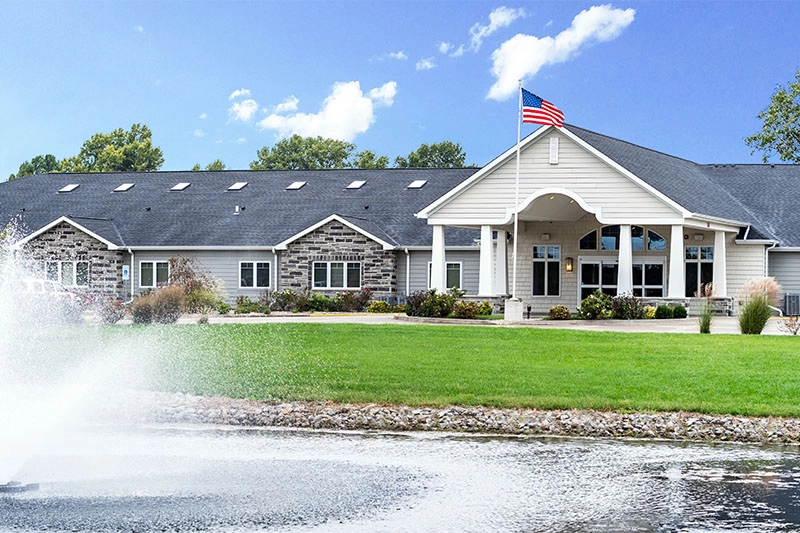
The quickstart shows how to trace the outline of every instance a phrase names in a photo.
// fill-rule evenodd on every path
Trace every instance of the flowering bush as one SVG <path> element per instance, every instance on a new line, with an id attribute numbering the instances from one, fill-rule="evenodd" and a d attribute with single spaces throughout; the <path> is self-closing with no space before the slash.
<path id="1" fill-rule="evenodd" d="M 656 314 L 656 307 L 652 306 L 646 306 L 644 309 L 644 317 L 647 319 L 654 319 Z"/>
<path id="2" fill-rule="evenodd" d="M 114 324 L 123 318 L 127 311 L 126 307 L 123 301 L 113 297 L 108 297 L 106 298 L 102 298 L 96 303 L 97 309 L 97 315 L 100 321 L 107 324 Z"/>
<path id="3" fill-rule="evenodd" d="M 460 300 L 455 302 L 453 308 L 453 314 L 456 318 L 463 319 L 476 319 L 480 310 L 480 306 L 477 302 Z"/>
<path id="4" fill-rule="evenodd" d="M 487 301 L 485 301 L 480 304 L 479 311 L 479 315 L 485 315 L 483 316 L 492 315 L 493 313 L 493 307 L 491 303 Z"/>
<path id="5" fill-rule="evenodd" d="M 629 293 L 617 295 L 611 298 L 611 309 L 612 317 L 616 319 L 622 319 L 626 320 L 635 319 L 641 319 L 644 315 L 644 311 L 641 300 Z"/>
<path id="6" fill-rule="evenodd" d="M 609 318 L 612 309 L 611 298 L 607 295 L 603 293 L 599 289 L 583 300 L 578 310 L 579 315 L 585 319 L 594 319 Z"/>
<path id="7" fill-rule="evenodd" d="M 566 306 L 561 305 L 558 305 L 551 307 L 548 313 L 548 317 L 554 320 L 566 320 L 570 318 L 571 314 L 569 310 Z"/>

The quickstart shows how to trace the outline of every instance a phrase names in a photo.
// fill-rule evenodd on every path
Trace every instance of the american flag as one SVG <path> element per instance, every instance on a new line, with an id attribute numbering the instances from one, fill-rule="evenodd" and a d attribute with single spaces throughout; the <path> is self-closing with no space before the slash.
<path id="1" fill-rule="evenodd" d="M 564 118 L 564 114 L 555 106 L 551 103 L 522 88 L 522 122 L 549 125 L 559 127 L 563 127 Z"/>

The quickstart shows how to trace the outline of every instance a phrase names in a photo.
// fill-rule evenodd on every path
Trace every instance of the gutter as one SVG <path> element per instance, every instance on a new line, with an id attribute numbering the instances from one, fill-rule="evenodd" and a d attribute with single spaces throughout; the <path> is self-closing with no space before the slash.
<path id="1" fill-rule="evenodd" d="M 131 257 L 130 283 L 130 300 L 127 301 L 128 304 L 132 302 L 134 298 L 135 284 L 135 256 L 132 248 L 128 247 L 127 250 Z"/>
<path id="2" fill-rule="evenodd" d="M 405 291 L 406 299 L 409 295 L 410 287 L 410 256 L 409 249 L 407 246 L 404 250 L 406 258 L 406 277 L 405 284 L 406 286 Z"/>
<path id="3" fill-rule="evenodd" d="M 764 270 L 765 268 L 764 276 L 767 277 L 769 276 L 769 252 L 774 249 L 778 245 L 777 241 L 773 241 L 770 247 L 765 248 L 764 263 Z"/>

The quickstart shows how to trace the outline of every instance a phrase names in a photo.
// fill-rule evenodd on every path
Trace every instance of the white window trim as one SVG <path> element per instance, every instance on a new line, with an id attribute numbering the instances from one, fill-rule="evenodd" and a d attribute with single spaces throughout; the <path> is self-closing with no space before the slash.
<path id="1" fill-rule="evenodd" d="M 239 262 L 239 289 L 266 289 L 271 288 L 272 278 L 272 266 L 271 261 L 259 260 L 245 260 Z M 261 286 L 257 285 L 257 266 L 259 263 L 268 264 L 268 270 L 267 285 Z M 242 264 L 252 264 L 253 272 L 253 285 L 242 285 Z"/>
<path id="2" fill-rule="evenodd" d="M 563 274 L 562 273 L 563 268 L 562 261 L 562 249 L 561 245 L 547 244 L 534 244 L 531 250 L 531 282 L 530 293 L 533 298 L 557 298 L 561 297 L 562 291 Z M 559 273 L 558 294 L 552 295 L 551 294 L 537 295 L 533 294 L 533 288 L 534 284 L 533 275 L 533 264 L 537 262 L 545 263 L 545 291 L 547 290 L 548 282 L 547 277 L 548 275 L 547 264 L 557 262 L 559 266 Z M 558 248 L 558 259 L 544 258 L 537 258 L 533 257 L 534 253 L 534 248 L 538 246 L 542 246 L 546 249 L 552 247 Z"/>
<path id="3" fill-rule="evenodd" d="M 448 261 L 445 265 L 445 282 L 446 280 L 447 266 L 452 265 L 458 265 L 459 273 L 459 281 L 457 289 L 459 290 L 463 290 L 463 263 L 461 262 Z M 427 286 L 429 290 L 432 289 L 431 279 L 432 277 L 432 262 L 430 261 L 428 262 L 427 279 Z M 453 287 L 447 287 L 448 290 Z"/>
<path id="4" fill-rule="evenodd" d="M 48 264 L 57 264 L 57 279 L 51 281 L 57 281 L 66 287 L 88 287 L 90 284 L 91 268 L 90 261 L 86 260 L 49 260 L 45 262 L 45 278 L 50 279 L 48 276 Z M 85 263 L 87 268 L 87 283 L 81 285 L 77 284 L 77 265 L 80 263 Z M 63 271 L 63 264 L 68 263 L 72 264 L 73 280 L 64 280 L 62 275 Z"/>
<path id="5" fill-rule="evenodd" d="M 363 262 L 359 261 L 345 261 L 332 260 L 328 261 L 313 261 L 311 267 L 311 282 L 312 290 L 360 290 L 363 286 Z M 343 281 L 345 286 L 331 286 L 331 270 L 330 265 L 335 263 L 342 263 L 344 266 L 344 270 Z M 359 285 L 355 287 L 351 286 L 347 286 L 348 272 L 348 267 L 352 264 L 359 264 Z M 316 269 L 316 265 L 325 264 L 326 266 L 326 286 L 315 286 L 314 273 Z"/>
<path id="6" fill-rule="evenodd" d="M 169 279 L 169 273 L 170 269 L 168 260 L 149 260 L 145 261 L 139 261 L 139 287 L 144 289 L 151 288 L 158 288 L 157 271 L 157 264 L 162 263 L 167 264 L 167 279 Z M 150 264 L 153 268 L 153 285 L 142 285 L 142 266 L 146 264 Z"/>

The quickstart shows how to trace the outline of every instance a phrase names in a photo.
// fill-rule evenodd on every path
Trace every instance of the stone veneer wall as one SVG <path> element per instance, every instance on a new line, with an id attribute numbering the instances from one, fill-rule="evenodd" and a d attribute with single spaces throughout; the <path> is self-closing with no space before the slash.
<path id="1" fill-rule="evenodd" d="M 89 293 L 105 293 L 124 298 L 122 276 L 123 252 L 118 250 L 109 250 L 105 244 L 66 222 L 62 222 L 27 243 L 26 250 L 35 267 L 44 275 L 44 261 L 89 261 L 89 287 L 82 287 L 76 289 Z"/>
<path id="2" fill-rule="evenodd" d="M 281 253 L 280 268 L 280 280 L 279 289 L 289 289 L 301 293 L 312 290 L 312 271 L 314 261 L 358 261 L 362 263 L 362 286 L 372 289 L 376 298 L 395 296 L 397 292 L 397 261 L 395 252 L 383 250 L 381 245 L 362 234 L 338 222 L 331 222 L 290 243 L 288 250 Z M 319 291 L 328 295 L 340 291 L 332 290 Z"/>

